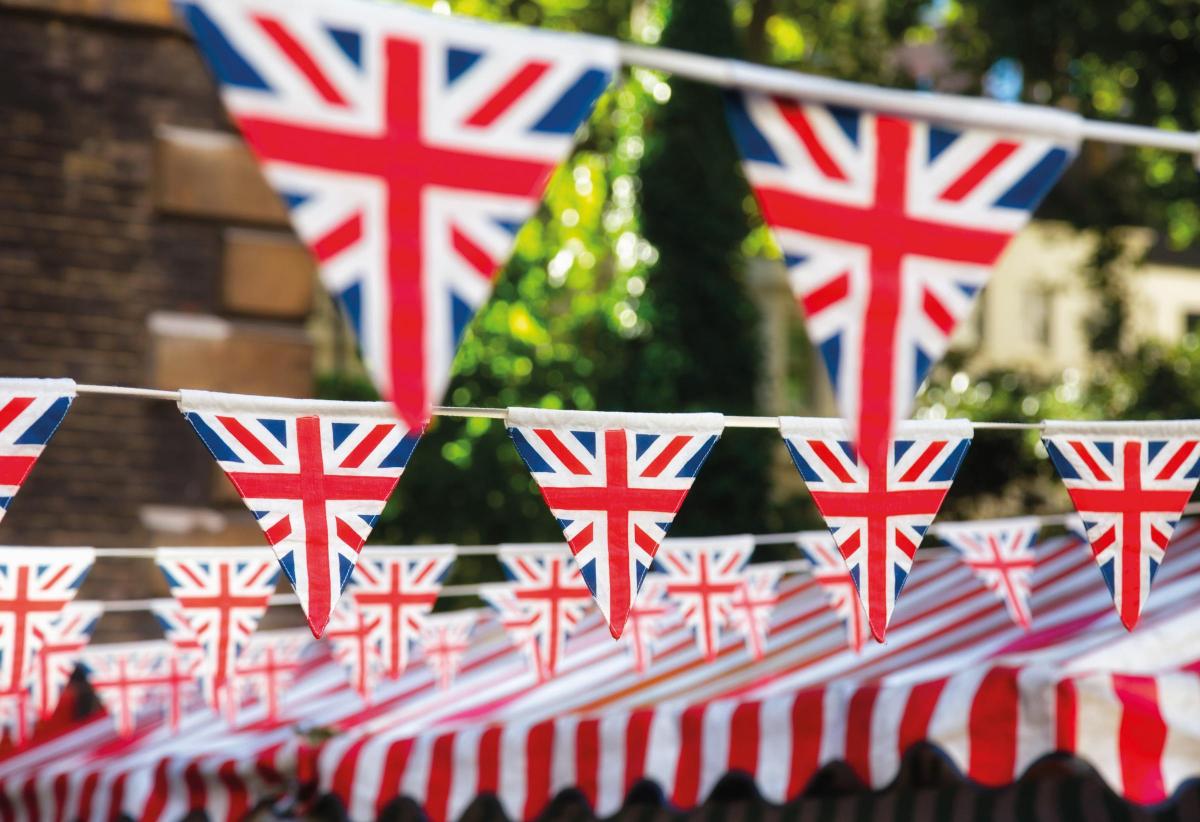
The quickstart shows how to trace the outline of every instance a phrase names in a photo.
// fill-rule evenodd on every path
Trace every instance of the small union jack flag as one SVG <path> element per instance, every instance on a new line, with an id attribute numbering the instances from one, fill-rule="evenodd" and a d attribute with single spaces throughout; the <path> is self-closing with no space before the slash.
<path id="1" fill-rule="evenodd" d="M 1200 478 L 1200 422 L 1148 423 L 1046 423 L 1042 439 L 1085 526 L 1088 542 L 1123 623 L 1130 631 L 1136 626 L 1173 531 Z"/>
<path id="2" fill-rule="evenodd" d="M 65 416 L 75 395 L 75 384 L 72 380 L 0 379 L 0 520 L 2 520 L 10 504 L 52 436 Z"/>
<path id="3" fill-rule="evenodd" d="M 522 649 L 532 662 L 540 680 L 544 681 L 554 676 L 565 653 L 565 639 L 585 615 L 592 593 L 582 582 L 574 561 L 557 546 L 502 548 L 498 557 L 510 583 L 484 586 L 479 595 L 497 610 L 503 625 L 515 645 Z"/>
<path id="4" fill-rule="evenodd" d="M 322 636 L 333 608 L 354 569 L 361 550 L 419 439 L 420 431 L 411 432 L 395 420 L 391 407 L 384 403 L 350 403 L 291 400 L 184 391 L 179 406 L 258 521 L 299 598 L 315 637 Z"/>
<path id="5" fill-rule="evenodd" d="M 346 668 L 351 686 L 364 700 L 369 701 L 381 674 L 382 662 L 377 636 L 382 619 L 379 615 L 369 616 L 355 608 L 351 599 L 339 601 L 324 637 L 329 642 L 334 659 Z"/>
<path id="6" fill-rule="evenodd" d="M 783 252 L 794 292 L 805 314 L 810 337 L 824 358 L 849 435 L 868 464 L 884 462 L 895 423 L 908 416 L 915 396 L 931 368 L 944 353 L 957 325 L 968 315 L 997 258 L 1071 160 L 1078 143 L 1077 117 L 1050 111 L 1036 113 L 1043 133 L 952 128 L 873 112 L 809 103 L 749 91 L 730 93 L 727 111 L 749 182 Z M 998 108 L 999 122 L 1024 122 Z"/>
<path id="7" fill-rule="evenodd" d="M 441 588 L 441 583 L 454 561 L 455 553 L 452 547 L 422 546 L 418 548 L 373 547 L 362 559 L 349 591 L 355 609 L 375 625 L 373 638 L 382 662 L 381 674 L 388 679 L 398 679 L 405 670 L 411 646 L 417 641 L 423 617 L 433 609 Z"/>
<path id="8" fill-rule="evenodd" d="M 1004 604 L 1011 619 L 1027 631 L 1032 626 L 1029 602 L 1035 558 L 1032 548 L 1038 536 L 1039 522 L 1037 518 L 1014 518 L 1001 520 L 937 526 L 936 535 L 961 556 L 964 563 Z"/>
<path id="9" fill-rule="evenodd" d="M 159 599 L 152 602 L 150 610 L 162 629 L 166 639 L 176 650 L 185 655 L 193 655 L 198 657 L 203 653 L 199 639 L 189 622 L 184 608 L 175 599 Z"/>
<path id="10" fill-rule="evenodd" d="M 225 105 L 263 165 L 268 180 L 288 206 L 294 227 L 318 261 L 324 283 L 340 302 L 358 338 L 369 373 L 411 429 L 422 426 L 446 387 L 459 338 L 491 291 L 493 276 L 510 253 L 517 230 L 535 211 L 554 168 L 569 155 L 575 134 L 618 65 L 615 44 L 609 40 L 488 25 L 391 4 L 360 2 L 323 3 L 292 0 L 197 0 L 182 4 L 182 14 L 220 84 Z"/>
<path id="11" fill-rule="evenodd" d="M 424 615 L 421 619 L 421 628 L 418 636 L 423 657 L 428 667 L 436 677 L 443 690 L 449 689 L 460 670 L 462 660 L 468 650 L 471 632 L 478 619 L 478 614 L 472 610 L 458 611 Z"/>
<path id="12" fill-rule="evenodd" d="M 203 652 L 200 671 L 205 697 L 209 705 L 219 710 L 223 705 L 232 711 L 238 658 L 246 647 L 268 605 L 279 573 L 269 559 L 263 559 L 259 550 L 250 548 L 216 548 L 212 549 L 160 548 L 157 553 L 157 564 L 164 575 L 173 596 L 183 610 Z"/>
<path id="13" fill-rule="evenodd" d="M 883 643 L 894 605 L 911 569 L 914 555 L 951 485 L 970 444 L 972 429 L 968 421 L 904 422 L 898 427 L 885 464 L 869 466 L 858 458 L 842 421 L 820 419 L 780 418 L 781 431 L 794 462 L 833 535 L 865 607 L 873 636 Z"/>
<path id="14" fill-rule="evenodd" d="M 88 674 L 88 681 L 122 736 L 130 736 L 142 720 L 165 714 L 171 728 L 178 728 L 182 714 L 197 702 L 196 666 L 184 664 L 170 644 L 162 641 L 96 645 L 84 651 L 81 662 Z"/>
<path id="15" fill-rule="evenodd" d="M 256 633 L 251 637 L 246 649 L 238 661 L 237 676 L 241 696 L 264 707 L 267 719 L 273 722 L 279 715 L 279 704 L 285 689 L 290 685 L 302 663 L 302 657 L 313 644 L 311 638 L 306 631 L 299 629 Z"/>
<path id="16" fill-rule="evenodd" d="M 649 573 L 646 578 L 638 597 L 631 608 L 624 636 L 633 652 L 634 668 L 639 673 L 645 673 L 649 666 L 655 641 L 660 637 L 667 622 L 679 614 L 667 594 L 667 576 L 660 573 Z"/>
<path id="17" fill-rule="evenodd" d="M 70 602 L 64 608 L 59 617 L 47 626 L 34 626 L 34 636 L 39 647 L 29 682 L 32 705 L 37 716 L 44 720 L 50 718 L 57 706 L 61 695 L 72 675 L 103 611 L 102 605 L 96 602 Z"/>
<path id="18" fill-rule="evenodd" d="M 716 658 L 720 642 L 720 632 L 729 625 L 733 601 L 737 592 L 746 584 L 743 569 L 755 548 L 750 536 L 712 538 L 671 540 L 665 543 L 660 550 L 657 565 L 665 573 L 667 592 L 685 622 L 694 629 L 697 646 L 705 659 L 710 661 Z"/>
<path id="19" fill-rule="evenodd" d="M 0 692 L 24 690 L 36 669 L 37 656 L 42 643 L 75 595 L 94 562 L 94 551 L 89 548 L 28 548 L 6 547 L 0 554 Z"/>
<path id="20" fill-rule="evenodd" d="M 812 566 L 810 574 L 825 594 L 830 606 L 845 625 L 848 645 L 857 653 L 861 652 L 867 629 L 866 611 L 859 597 L 855 581 L 851 575 L 834 539 L 828 534 L 812 534 L 804 533 L 797 536 L 797 546 Z"/>
<path id="21" fill-rule="evenodd" d="M 586 583 L 595 598 L 614 638 L 620 637 L 634 599 L 660 545 L 724 425 L 720 414 L 617 414 L 598 412 L 572 412 L 509 408 L 507 417 L 509 433 L 561 527 Z"/>
<path id="22" fill-rule="evenodd" d="M 743 582 L 734 592 L 726 608 L 728 624 L 732 630 L 742 635 L 752 657 L 756 660 L 762 659 L 767 645 L 770 617 L 778 601 L 776 591 L 783 572 L 781 568 L 764 565 L 748 566 L 742 573 Z"/>

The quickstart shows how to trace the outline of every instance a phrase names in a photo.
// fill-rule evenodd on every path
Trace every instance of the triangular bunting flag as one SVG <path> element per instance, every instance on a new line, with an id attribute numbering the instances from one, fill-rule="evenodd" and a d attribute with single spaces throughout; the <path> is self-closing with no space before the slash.
<path id="1" fill-rule="evenodd" d="M 855 653 L 860 653 L 867 633 L 867 615 L 859 596 L 855 582 L 832 536 L 827 533 L 802 533 L 797 536 L 797 546 L 811 565 L 810 574 L 824 593 L 832 609 L 845 625 L 848 645 Z"/>
<path id="2" fill-rule="evenodd" d="M 183 607 L 174 599 L 157 599 L 152 602 L 150 610 L 162 629 L 166 639 L 181 655 L 199 658 L 203 652 L 198 637 L 189 623 Z"/>
<path id="3" fill-rule="evenodd" d="M 552 172 L 571 152 L 574 134 L 608 84 L 619 60 L 614 40 L 492 25 L 391 4 L 345 0 L 195 0 L 181 4 L 182 14 L 220 84 L 227 108 L 263 165 L 268 180 L 289 208 L 294 228 L 316 257 L 325 286 L 339 299 L 357 335 L 369 373 L 411 429 L 422 426 L 446 388 L 459 337 L 491 292 L 494 273 L 508 259 L 517 230 L 536 210 Z"/>
<path id="4" fill-rule="evenodd" d="M 956 420 L 900 423 L 883 466 L 867 466 L 856 455 L 844 422 L 837 420 L 786 417 L 780 419 L 781 432 L 795 464 L 825 520 L 846 562 L 868 616 L 868 623 L 876 640 L 883 643 L 896 600 L 910 572 L 915 554 L 928 527 L 932 523 L 971 443 L 972 429 L 968 421 Z"/>
<path id="5" fill-rule="evenodd" d="M 60 379 L 0 379 L 0 520 L 2 520 L 10 504 L 52 436 L 65 416 L 76 393 L 75 381 Z"/>
<path id="6" fill-rule="evenodd" d="M 256 633 L 251 637 L 246 650 L 238 660 L 237 679 L 240 688 L 239 703 L 247 700 L 263 707 L 268 721 L 278 719 L 280 702 L 285 691 L 292 681 L 301 664 L 303 655 L 313 642 L 307 631 L 300 629 Z"/>
<path id="7" fill-rule="evenodd" d="M 1042 439 L 1086 528 L 1086 536 L 1124 626 L 1131 631 L 1136 626 L 1173 531 L 1200 478 L 1200 421 L 1169 422 L 1045 423 Z"/>
<path id="8" fill-rule="evenodd" d="M 827 365 L 839 410 L 849 425 L 847 435 L 868 463 L 882 463 L 896 423 L 909 415 L 916 394 L 933 365 L 941 359 L 958 324 L 967 317 L 996 260 L 1074 156 L 1079 140 L 1079 118 L 1062 112 L 978 101 L 969 103 L 977 120 L 986 114 L 997 130 L 958 127 L 752 91 L 730 92 L 727 111 L 747 177 L 784 256 L 794 294 L 806 316 L 809 335 Z"/>
<path id="9" fill-rule="evenodd" d="M 468 650 L 471 632 L 478 618 L 476 610 L 458 611 L 424 615 L 420 621 L 421 625 L 418 637 L 425 662 L 443 690 L 450 688 L 460 669 L 463 658 Z"/>
<path id="10" fill-rule="evenodd" d="M 1029 602 L 1035 558 L 1032 548 L 1039 533 L 1039 520 L 1035 517 L 1029 517 L 936 526 L 936 535 L 961 556 L 963 561 L 974 573 L 1003 603 L 1011 619 L 1027 631 L 1032 626 Z"/>
<path id="11" fill-rule="evenodd" d="M 398 423 L 389 404 L 297 400 L 182 391 L 179 407 L 255 516 L 298 596 L 314 636 L 321 637 L 339 596 L 354 569 L 361 550 L 421 435 Z"/>
<path id="12" fill-rule="evenodd" d="M 667 593 L 685 623 L 694 629 L 697 647 L 707 661 L 715 660 L 720 644 L 720 632 L 729 625 L 734 598 L 747 581 L 742 571 L 754 550 L 753 538 L 747 535 L 739 536 L 671 540 L 663 543 L 655 566 L 665 573 Z"/>
<path id="13" fill-rule="evenodd" d="M 354 605 L 352 597 L 338 601 L 324 637 L 330 644 L 333 658 L 346 669 L 351 687 L 366 701 L 370 700 L 380 676 L 382 667 L 381 651 L 378 645 L 379 626 L 382 620 L 379 616 L 368 617 Z"/>
<path id="14" fill-rule="evenodd" d="M 753 659 L 760 660 L 764 655 L 768 639 L 770 617 L 778 601 L 776 590 L 783 573 L 782 568 L 765 565 L 747 567 L 742 574 L 743 582 L 734 592 L 727 607 L 729 625 L 731 629 L 741 634 Z"/>
<path id="15" fill-rule="evenodd" d="M 168 642 L 154 641 L 101 645 L 85 649 L 80 663 L 87 669 L 89 684 L 114 722 L 121 736 L 130 736 L 143 718 L 164 716 L 172 729 L 178 729 L 182 715 L 198 703 L 197 667 L 182 664 L 175 650 Z"/>
<path id="16" fill-rule="evenodd" d="M 554 676 L 565 653 L 565 640 L 586 612 L 592 593 L 584 584 L 574 560 L 558 545 L 503 547 L 497 557 L 511 583 L 482 586 L 479 596 L 498 611 L 502 623 L 512 640 L 529 658 L 542 682 Z"/>
<path id="17" fill-rule="evenodd" d="M 233 709 L 237 663 L 267 607 L 278 577 L 278 568 L 256 548 L 159 548 L 156 561 L 201 646 L 202 660 L 199 673 L 207 703 L 219 712 Z"/>
<path id="18" fill-rule="evenodd" d="M 650 573 L 646 577 L 638 597 L 630 609 L 624 637 L 632 650 L 635 670 L 639 673 L 645 673 L 650 664 L 654 643 L 661 634 L 665 623 L 673 616 L 677 615 L 673 604 L 667 595 L 667 576 L 660 573 Z"/>
<path id="19" fill-rule="evenodd" d="M 104 609 L 100 602 L 69 602 L 58 617 L 46 627 L 36 626 L 33 631 L 39 646 L 29 683 L 29 687 L 34 712 L 40 720 L 49 719 L 58 705 L 61 695 L 72 675 Z"/>
<path id="20" fill-rule="evenodd" d="M 636 414 L 557 411 L 511 408 L 507 412 L 508 433 L 539 486 L 544 499 L 559 522 L 588 588 L 592 591 L 615 639 L 620 637 L 638 589 L 693 482 L 724 426 L 720 414 Z"/>
<path id="21" fill-rule="evenodd" d="M 417 641 L 423 618 L 434 607 L 444 578 L 455 558 L 454 548 L 446 546 L 422 546 L 418 547 L 372 547 L 365 552 L 348 592 L 352 596 L 354 606 L 366 621 L 374 625 L 372 637 L 381 657 L 381 675 L 389 679 L 399 679 L 406 667 L 411 646 Z"/>

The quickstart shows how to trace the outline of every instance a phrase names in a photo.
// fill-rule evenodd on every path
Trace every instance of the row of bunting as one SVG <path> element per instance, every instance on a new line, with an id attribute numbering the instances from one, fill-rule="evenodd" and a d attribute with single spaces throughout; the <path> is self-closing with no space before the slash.
<path id="1" fill-rule="evenodd" d="M 179 408 L 253 513 L 295 590 L 315 637 L 324 634 L 370 533 L 423 433 L 396 420 L 388 403 L 355 403 L 271 398 L 181 390 Z M 620 637 L 670 525 L 725 425 L 721 414 L 640 414 L 511 408 L 506 411 L 506 429 L 562 530 L 580 576 L 616 638 Z M 840 420 L 780 417 L 781 435 L 830 532 L 875 638 L 881 642 L 916 553 L 966 455 L 974 431 L 967 420 L 903 422 L 889 445 L 885 464 L 877 466 L 860 457 Z M 1046 422 L 1042 439 L 1081 517 L 1097 563 L 1125 626 L 1134 629 L 1176 524 L 1200 479 L 1200 421 L 1127 423 Z M 0 502 L 5 509 L 70 406 L 75 386 L 68 380 L 0 380 Z"/>
<path id="2" fill-rule="evenodd" d="M 0 548 L 0 643 L 0 722 L 10 742 L 21 743 L 36 723 L 52 722 L 67 685 L 79 667 L 123 735 L 131 734 L 141 719 L 157 716 L 176 728 L 184 714 L 207 706 L 234 725 L 246 703 L 256 704 L 273 720 L 290 681 L 315 646 L 305 630 L 256 632 L 278 580 L 276 564 L 253 549 L 166 548 L 157 550 L 157 564 L 169 583 L 173 598 L 153 601 L 151 609 L 164 631 L 165 640 L 87 647 L 105 603 L 73 599 L 95 558 L 92 549 Z M 381 680 L 400 680 L 415 650 L 433 678 L 448 690 L 469 647 L 478 610 L 433 612 L 445 578 L 456 556 L 452 546 L 370 547 L 323 635 L 334 658 L 345 667 L 350 685 L 369 703 Z M 665 541 L 630 613 L 624 639 L 633 668 L 646 672 L 658 639 L 676 625 L 688 626 L 703 659 L 715 660 L 724 634 L 738 635 L 754 660 L 767 651 L 768 627 L 784 567 L 777 563 L 749 564 L 754 539 L 740 536 Z M 586 615 L 593 597 L 570 556 L 555 547 L 503 546 L 497 555 L 510 581 L 485 585 L 479 591 L 541 682 L 554 677 L 566 655 L 566 640 Z M 1038 526 L 1036 517 L 937 526 L 937 533 L 1004 604 L 1014 623 L 1030 628 L 1029 596 Z M 829 604 L 844 624 L 849 647 L 862 650 L 867 616 L 854 595 L 855 586 L 830 535 L 803 532 L 795 538 Z"/>

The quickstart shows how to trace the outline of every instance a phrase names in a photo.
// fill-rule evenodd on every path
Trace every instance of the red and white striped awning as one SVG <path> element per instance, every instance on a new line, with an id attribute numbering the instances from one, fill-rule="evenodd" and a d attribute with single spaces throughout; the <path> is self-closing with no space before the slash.
<path id="1" fill-rule="evenodd" d="M 597 614 L 570 640 L 559 676 L 541 685 L 493 620 L 480 627 L 454 687 L 441 691 L 433 674 L 419 663 L 365 706 L 327 655 L 313 659 L 281 702 L 281 718 L 269 721 L 253 711 L 233 730 L 206 714 L 189 715 L 180 731 L 154 726 L 121 741 L 104 718 L 0 762 L 0 812 L 14 817 L 108 819 L 122 812 L 141 819 L 176 819 L 201 806 L 214 818 L 236 818 L 263 797 L 293 795 L 303 786 L 338 795 L 354 819 L 372 819 L 397 796 L 411 797 L 437 822 L 456 818 L 479 793 L 494 793 L 512 819 L 531 820 L 561 790 L 578 787 L 601 816 L 617 811 L 632 784 L 651 779 L 678 808 L 693 807 L 731 770 L 749 774 L 766 800 L 781 803 L 799 795 L 817 769 L 843 760 L 872 788 L 892 782 L 905 749 L 922 739 L 934 745 L 970 779 L 987 786 L 1011 783 L 1033 763 L 1054 752 L 1071 753 L 1090 764 L 1118 793 L 1139 804 L 1164 801 L 1186 780 L 1200 775 L 1200 590 L 1200 525 L 1185 521 L 1169 551 L 1140 627 L 1131 635 L 1122 628 L 1087 548 L 1071 537 L 1039 545 L 1033 597 L 1034 630 L 1027 635 L 1009 621 L 1002 604 L 951 556 L 918 560 L 884 646 L 869 643 L 859 655 L 846 648 L 844 631 L 812 580 L 799 576 L 783 583 L 764 659 L 754 662 L 735 635 L 724 636 L 718 659 L 705 663 L 682 624 L 666 632 L 645 675 L 635 672 L 628 648 L 614 643 Z M 296 731 L 319 726 L 335 731 L 327 740 Z"/>

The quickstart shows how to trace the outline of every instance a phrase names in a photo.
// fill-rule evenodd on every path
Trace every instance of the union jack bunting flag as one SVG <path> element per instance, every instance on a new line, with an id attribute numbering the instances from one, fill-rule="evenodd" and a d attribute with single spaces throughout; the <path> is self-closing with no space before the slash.
<path id="1" fill-rule="evenodd" d="M 1039 132 L 948 127 L 924 121 L 743 91 L 729 94 L 727 112 L 751 187 L 783 253 L 794 293 L 806 316 L 809 335 L 826 363 L 840 412 L 849 425 L 849 436 L 868 463 L 883 463 L 895 424 L 909 415 L 916 394 L 931 368 L 943 355 L 957 326 L 967 315 L 1002 251 L 1069 163 L 1078 145 L 1078 117 L 1046 110 L 991 107 L 993 121 L 1025 124 L 1036 118 Z"/>
<path id="2" fill-rule="evenodd" d="M 719 648 L 721 631 L 728 627 L 734 598 L 745 582 L 743 570 L 754 549 L 753 539 L 748 536 L 669 540 L 661 547 L 656 565 L 666 574 L 666 591 L 684 622 L 694 629 L 697 646 L 707 661 L 715 659 Z"/>
<path id="3" fill-rule="evenodd" d="M 0 379 L 0 520 L 2 520 L 9 506 L 48 442 L 64 418 L 75 395 L 75 383 L 71 380 L 27 379 Z"/>
<path id="4" fill-rule="evenodd" d="M 237 662 L 267 607 L 278 576 L 278 569 L 255 548 L 160 548 L 157 553 L 157 563 L 201 646 L 202 656 L 200 671 L 205 698 L 212 707 L 232 710 L 236 693 L 231 687 L 236 679 Z"/>
<path id="5" fill-rule="evenodd" d="M 1082 517 L 1092 551 L 1124 626 L 1130 631 L 1137 625 L 1155 574 L 1164 558 L 1172 533 L 1200 478 L 1200 422 L 1103 423 L 1046 422 L 1042 439 L 1078 513 Z"/>
<path id="6" fill-rule="evenodd" d="M 387 403 L 348 403 L 282 399 L 182 391 L 180 408 L 258 521 L 299 598 L 314 636 L 321 637 L 337 600 L 355 567 L 359 554 L 420 437 L 397 422 Z"/>
<path id="7" fill-rule="evenodd" d="M 490 292 L 496 271 L 508 258 L 517 230 L 535 212 L 553 170 L 570 154 L 575 134 L 618 65 L 615 43 L 595 38 L 504 27 L 430 13 L 400 5 L 343 0 L 196 0 L 182 4 L 182 14 L 219 82 L 226 107 L 262 163 L 268 180 L 289 208 L 293 226 L 319 263 L 322 280 L 345 310 L 373 379 L 410 428 L 422 427 L 446 386 L 459 338 Z"/>
<path id="8" fill-rule="evenodd" d="M 69 602 L 57 619 L 45 626 L 35 626 L 33 630 L 36 642 L 39 646 L 32 671 L 28 678 L 32 707 L 37 716 L 44 720 L 50 718 L 57 706 L 61 695 L 72 675 L 103 611 L 101 604 L 96 602 Z"/>
<path id="9" fill-rule="evenodd" d="M 624 636 L 632 652 L 634 666 L 637 673 L 645 673 L 651 661 L 654 644 L 663 632 L 666 623 L 679 615 L 667 594 L 667 583 L 665 575 L 660 573 L 649 573 L 645 579 L 639 596 L 630 609 L 627 627 Z"/>
<path id="10" fill-rule="evenodd" d="M 441 582 L 455 559 L 454 548 L 448 547 L 422 546 L 418 547 L 372 547 L 362 559 L 349 591 L 355 608 L 374 626 L 372 637 L 380 656 L 382 676 L 397 680 L 405 670 L 411 646 L 418 640 L 422 617 L 432 610 L 441 588 Z"/>
<path id="11" fill-rule="evenodd" d="M 181 654 L 201 655 L 202 651 L 200 642 L 190 623 L 183 607 L 174 599 L 159 599 L 152 602 L 150 610 L 162 629 L 165 639 Z"/>
<path id="12" fill-rule="evenodd" d="M 620 637 L 636 595 L 658 549 L 693 482 L 724 426 L 720 414 L 632 414 L 556 411 L 510 408 L 507 414 L 508 432 L 562 529 L 584 579 L 595 598 L 614 638 Z"/>
<path id="13" fill-rule="evenodd" d="M 369 700 L 381 675 L 382 661 L 377 636 L 382 619 L 379 615 L 369 616 L 355 607 L 351 598 L 338 602 L 324 638 L 329 642 L 333 658 L 346 669 L 351 686 L 365 700 Z"/>
<path id="14" fill-rule="evenodd" d="M 418 638 L 425 663 L 436 678 L 443 690 L 449 689 L 457 675 L 469 646 L 471 632 L 478 619 L 478 613 L 473 610 L 459 611 L 425 615 L 421 617 Z"/>
<path id="15" fill-rule="evenodd" d="M 781 417 L 780 429 L 795 464 L 832 533 L 867 612 L 869 626 L 876 640 L 883 643 L 895 603 L 910 571 L 915 553 L 952 483 L 970 443 L 973 429 L 966 420 L 900 423 L 884 464 L 869 466 L 857 457 L 844 423 L 834 420 Z"/>
<path id="16" fill-rule="evenodd" d="M 558 546 L 548 545 L 543 547 L 502 548 L 498 557 L 510 583 L 484 586 L 479 595 L 498 611 L 501 622 L 515 645 L 529 657 L 540 680 L 546 680 L 554 676 L 565 655 L 565 640 L 585 614 L 592 595 L 588 587 L 584 585 L 574 560 Z"/>
<path id="17" fill-rule="evenodd" d="M 37 657 L 44 637 L 48 636 L 66 607 L 73 599 L 95 560 L 92 548 L 5 547 L 0 553 L 0 692 L 25 690 L 36 669 Z"/>
<path id="18" fill-rule="evenodd" d="M 990 591 L 1002 601 L 1011 619 L 1027 631 L 1032 626 L 1029 602 L 1035 559 L 1032 547 L 1039 533 L 1039 520 L 1032 517 L 936 526 L 936 535 L 961 556 L 963 561 Z"/>
<path id="19" fill-rule="evenodd" d="M 732 630 L 742 635 L 752 657 L 756 660 L 763 658 L 766 649 L 770 617 L 778 601 L 776 591 L 783 572 L 782 568 L 765 565 L 748 566 L 742 573 L 742 584 L 735 590 L 726 607 L 728 624 Z"/>
<path id="20" fill-rule="evenodd" d="M 831 608 L 845 625 L 848 645 L 855 653 L 860 653 L 867 633 L 866 611 L 859 597 L 855 582 L 832 536 L 824 533 L 814 534 L 804 533 L 797 536 L 797 547 L 811 564 L 810 574 L 825 594 Z"/>
<path id="21" fill-rule="evenodd" d="M 160 641 L 95 645 L 83 652 L 81 663 L 87 671 L 89 684 L 116 725 L 121 736 L 130 736 L 142 721 L 164 717 L 173 729 L 178 728 L 182 715 L 197 702 L 196 667 L 181 662 L 178 655 L 169 643 Z"/>
<path id="22" fill-rule="evenodd" d="M 303 654 L 314 643 L 306 631 L 299 629 L 255 633 L 251 638 L 246 649 L 238 661 L 237 680 L 240 689 L 239 702 L 249 701 L 262 707 L 268 720 L 275 720 L 279 715 L 280 701 L 286 689 L 291 683 L 302 662 Z"/>

